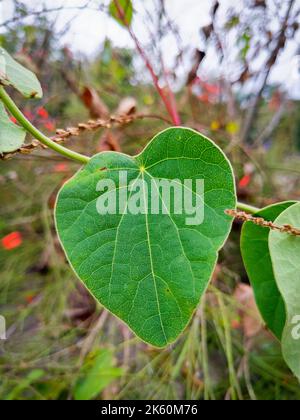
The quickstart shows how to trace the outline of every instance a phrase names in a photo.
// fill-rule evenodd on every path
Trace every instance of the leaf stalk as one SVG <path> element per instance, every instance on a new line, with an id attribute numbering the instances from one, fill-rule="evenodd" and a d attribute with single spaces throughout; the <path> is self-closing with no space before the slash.
<path id="1" fill-rule="evenodd" d="M 6 108 L 24 129 L 43 144 L 49 148 L 55 151 L 63 156 L 74 160 L 82 164 L 86 164 L 91 159 L 86 156 L 71 150 L 63 146 L 56 143 L 40 131 L 34 126 L 32 124 L 19 109 L 17 106 L 1 85 L 0 87 L 0 99 L 3 103 Z"/>

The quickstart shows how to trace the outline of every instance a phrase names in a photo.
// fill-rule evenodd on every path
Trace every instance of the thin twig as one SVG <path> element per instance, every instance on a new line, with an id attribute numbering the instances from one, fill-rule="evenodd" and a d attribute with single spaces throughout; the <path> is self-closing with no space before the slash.
<path id="1" fill-rule="evenodd" d="M 109 313 L 109 312 L 104 309 L 103 310 L 93 326 L 89 332 L 82 345 L 82 346 L 78 363 L 80 367 L 81 366 L 86 356 L 91 350 L 94 343 L 96 339 L 103 327 L 108 317 Z"/>
<path id="2" fill-rule="evenodd" d="M 115 5 L 117 9 L 119 17 L 122 21 L 124 25 L 127 29 L 130 36 L 135 44 L 137 51 L 140 55 L 144 62 L 151 76 L 156 90 L 160 96 L 168 112 L 172 119 L 173 123 L 177 126 L 181 125 L 181 121 L 180 116 L 177 109 L 176 102 L 172 99 L 170 95 L 172 95 L 171 90 L 168 89 L 168 95 L 165 91 L 160 85 L 159 79 L 148 57 L 139 40 L 135 34 L 133 30 L 126 20 L 126 15 L 121 5 L 118 0 L 114 0 Z"/>
<path id="3" fill-rule="evenodd" d="M 5 27 L 9 25 L 25 19 L 29 17 L 33 17 L 42 15 L 49 14 L 62 11 L 83 10 L 88 8 L 92 10 L 99 11 L 97 10 L 103 11 L 105 10 L 103 6 L 96 8 L 91 7 L 88 5 L 92 2 L 90 0 L 83 5 L 79 6 L 60 6 L 48 9 L 44 8 L 40 10 L 34 10 L 30 11 L 23 16 L 17 15 L 16 15 L 1 23 L 0 24 L 0 28 Z"/>
<path id="4" fill-rule="evenodd" d="M 277 111 L 274 115 L 269 123 L 263 130 L 257 138 L 254 143 L 254 146 L 257 147 L 261 146 L 270 138 L 276 129 L 279 125 L 285 112 L 286 112 L 286 106 L 288 102 L 287 98 L 284 98 Z"/>

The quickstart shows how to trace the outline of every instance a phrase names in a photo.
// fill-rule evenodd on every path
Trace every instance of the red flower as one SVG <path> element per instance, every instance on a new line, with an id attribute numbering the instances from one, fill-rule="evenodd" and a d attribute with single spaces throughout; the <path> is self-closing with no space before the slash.
<path id="1" fill-rule="evenodd" d="M 36 296 L 33 294 L 29 294 L 25 296 L 25 299 L 28 304 L 31 304 L 34 300 Z"/>
<path id="2" fill-rule="evenodd" d="M 17 122 L 16 118 L 12 116 L 10 116 L 10 120 L 14 123 L 16 124 Z"/>
<path id="3" fill-rule="evenodd" d="M 48 119 L 49 117 L 49 115 L 47 111 L 44 107 L 40 107 L 39 109 L 38 107 L 37 113 L 40 117 L 44 119 Z"/>
<path id="4" fill-rule="evenodd" d="M 1 241 L 2 247 L 6 250 L 12 250 L 18 247 L 22 244 L 22 236 L 20 232 L 16 231 L 17 232 L 13 232 L 2 238 Z"/>
<path id="5" fill-rule="evenodd" d="M 244 188 L 245 188 L 250 184 L 251 180 L 251 175 L 246 175 L 240 180 L 239 185 L 239 187 Z"/>
<path id="6" fill-rule="evenodd" d="M 59 163 L 54 166 L 54 172 L 61 173 L 59 172 L 64 172 L 68 171 L 69 167 L 70 166 L 66 163 Z"/>
<path id="7" fill-rule="evenodd" d="M 48 121 L 44 123 L 44 127 L 49 131 L 54 131 L 55 129 L 55 124 L 53 123 L 54 122 Z"/>
<path id="8" fill-rule="evenodd" d="M 204 103 L 210 103 L 210 96 L 206 93 L 204 93 L 199 96 L 199 100 Z"/>

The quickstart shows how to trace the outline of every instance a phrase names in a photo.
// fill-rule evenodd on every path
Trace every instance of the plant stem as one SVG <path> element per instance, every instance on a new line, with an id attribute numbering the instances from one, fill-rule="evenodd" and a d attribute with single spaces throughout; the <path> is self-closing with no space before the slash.
<path id="1" fill-rule="evenodd" d="M 7 93 L 4 88 L 0 85 L 0 98 L 7 109 L 16 119 L 21 126 L 29 133 L 43 144 L 49 148 L 66 157 L 74 160 L 81 163 L 86 164 L 91 158 L 73 151 L 58 144 L 49 138 L 32 125 L 30 121 L 27 119 Z"/>
<path id="2" fill-rule="evenodd" d="M 160 96 L 175 126 L 180 126 L 181 122 L 180 117 L 177 110 L 175 100 L 171 103 L 169 99 L 166 95 L 164 90 L 160 86 L 158 77 L 155 72 L 152 65 L 149 60 L 144 51 L 139 41 L 133 32 L 131 28 L 128 27 L 129 34 L 135 43 L 137 50 L 144 61 L 147 68 L 148 69 L 153 81 L 156 90 Z M 171 90 L 168 89 L 170 94 Z"/>
<path id="3" fill-rule="evenodd" d="M 160 87 L 159 79 L 148 57 L 139 40 L 128 22 L 126 22 L 126 17 L 123 8 L 119 2 L 119 0 L 114 0 L 115 5 L 117 9 L 119 16 L 135 44 L 137 50 L 144 62 L 152 78 L 155 88 L 162 100 L 164 104 L 166 109 L 170 116 L 175 126 L 181 126 L 181 121 L 180 116 L 178 112 L 176 103 L 175 96 L 170 87 L 168 87 L 168 96 L 165 92 L 164 89 Z"/>
<path id="4" fill-rule="evenodd" d="M 244 203 L 238 202 L 237 204 L 237 208 L 250 214 L 255 214 L 259 212 L 261 210 L 258 208 Z"/>

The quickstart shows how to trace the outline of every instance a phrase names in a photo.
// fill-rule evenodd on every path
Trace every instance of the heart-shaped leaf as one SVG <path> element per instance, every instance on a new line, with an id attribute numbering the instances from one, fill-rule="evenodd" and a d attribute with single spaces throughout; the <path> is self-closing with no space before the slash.
<path id="1" fill-rule="evenodd" d="M 23 143 L 26 136 L 25 130 L 21 127 L 15 124 L 10 120 L 6 111 L 1 101 L 0 102 L 0 153 L 4 153 L 11 152 L 18 149 Z"/>
<path id="2" fill-rule="evenodd" d="M 300 380 L 300 281 L 300 236 L 296 236 L 286 233 L 271 231 L 269 238 L 269 245 L 274 272 L 276 281 L 281 294 L 285 303 L 287 314 L 287 319 L 282 337 L 282 349 L 283 355 L 287 363 L 296 376 Z M 275 223 L 280 226 L 291 225 L 296 228 L 300 229 L 300 202 L 286 209 L 276 220 Z"/>
<path id="3" fill-rule="evenodd" d="M 264 227 L 255 224 L 251 222 L 246 222 L 243 227 L 241 237 L 241 251 L 246 270 L 253 288 L 257 305 L 267 326 L 280 341 L 286 320 L 286 313 L 283 299 L 279 291 L 275 280 L 268 242 L 270 230 Z M 255 216 L 264 218 L 265 220 L 273 222 L 282 212 L 296 202 L 283 202 L 267 207 L 259 211 Z"/>
<path id="4" fill-rule="evenodd" d="M 0 84 L 10 86 L 12 86 L 20 92 L 27 98 L 41 98 L 43 94 L 41 86 L 36 76 L 30 71 L 24 67 L 16 61 L 10 56 L 6 50 L 0 47 Z"/>
<path id="5" fill-rule="evenodd" d="M 236 205 L 235 183 L 231 166 L 221 150 L 211 141 L 193 130 L 182 128 L 171 128 L 157 135 L 139 156 L 133 157 L 114 152 L 104 152 L 93 157 L 59 192 L 55 213 L 58 234 L 69 261 L 75 272 L 99 302 L 121 319 L 143 340 L 157 347 L 163 347 L 174 341 L 187 325 L 212 275 L 220 249 L 227 238 L 233 221 L 224 213 L 226 209 L 233 209 Z M 116 214 L 99 215 L 99 205 L 104 201 L 109 202 Z M 173 189 L 168 196 L 159 183 L 171 183 Z M 113 197 L 116 192 L 126 201 L 116 206 Z M 108 192 L 103 192 L 102 182 L 111 184 Z M 184 209 L 179 210 L 185 200 Z M 124 182 L 125 173 L 128 179 Z"/>
<path id="6" fill-rule="evenodd" d="M 132 0 L 112 0 L 110 4 L 109 9 L 110 14 L 117 22 L 123 26 L 130 26 L 133 16 L 133 9 Z"/>

